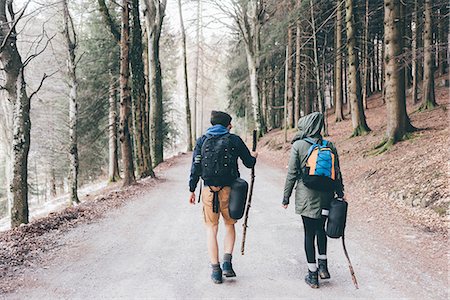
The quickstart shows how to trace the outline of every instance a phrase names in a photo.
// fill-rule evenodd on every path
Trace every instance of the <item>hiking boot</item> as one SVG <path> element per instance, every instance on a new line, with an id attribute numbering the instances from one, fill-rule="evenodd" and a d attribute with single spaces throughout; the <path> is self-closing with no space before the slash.
<path id="1" fill-rule="evenodd" d="M 218 270 L 213 268 L 211 276 L 212 281 L 216 284 L 221 284 L 222 282 L 222 271 L 219 266 Z"/>
<path id="2" fill-rule="evenodd" d="M 327 260 L 318 259 L 318 273 L 321 279 L 329 279 L 330 277 L 330 275 L 327 266 Z"/>
<path id="3" fill-rule="evenodd" d="M 318 273 L 318 271 L 312 272 L 308 270 L 308 274 L 305 278 L 305 282 L 312 288 L 319 288 Z"/>
<path id="4" fill-rule="evenodd" d="M 225 261 L 222 266 L 223 270 L 223 275 L 226 277 L 236 277 L 236 273 L 234 271 L 232 267 L 232 263 L 231 262 L 227 262 Z"/>

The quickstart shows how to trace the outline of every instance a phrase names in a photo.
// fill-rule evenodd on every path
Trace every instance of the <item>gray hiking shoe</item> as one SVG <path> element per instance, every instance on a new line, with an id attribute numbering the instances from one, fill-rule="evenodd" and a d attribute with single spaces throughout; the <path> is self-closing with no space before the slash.
<path id="1" fill-rule="evenodd" d="M 236 277 L 236 273 L 234 271 L 232 267 L 232 263 L 230 262 L 224 262 L 222 266 L 223 270 L 223 275 L 226 277 Z"/>

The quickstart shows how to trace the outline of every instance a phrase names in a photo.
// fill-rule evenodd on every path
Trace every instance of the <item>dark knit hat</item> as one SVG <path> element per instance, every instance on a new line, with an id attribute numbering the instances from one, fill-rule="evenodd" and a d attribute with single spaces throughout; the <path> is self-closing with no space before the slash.
<path id="1" fill-rule="evenodd" d="M 224 126 L 225 127 L 226 127 L 231 123 L 232 117 L 228 114 L 224 112 L 220 111 L 214 111 L 214 109 L 211 113 L 211 120 L 210 120 L 212 125 L 215 125 L 219 124 Z"/>

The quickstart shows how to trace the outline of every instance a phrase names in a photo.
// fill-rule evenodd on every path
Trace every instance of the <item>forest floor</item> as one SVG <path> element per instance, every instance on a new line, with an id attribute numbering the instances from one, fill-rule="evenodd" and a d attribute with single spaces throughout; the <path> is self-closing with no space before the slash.
<path id="1" fill-rule="evenodd" d="M 410 113 L 413 125 L 421 129 L 382 155 L 371 156 L 370 151 L 382 138 L 384 133 L 385 111 L 379 96 L 371 97 L 367 114 L 368 123 L 373 131 L 366 136 L 349 139 L 351 124 L 349 120 L 336 124 L 329 118 L 329 139 L 335 143 L 339 151 L 349 207 L 349 214 L 346 235 L 347 245 L 360 286 L 359 291 L 353 288 L 339 241 L 329 240 L 329 250 L 331 281 L 322 281 L 319 291 L 310 289 L 302 282 L 305 271 L 301 221 L 290 205 L 289 212 L 281 209 L 282 192 L 290 146 L 284 143 L 284 134 L 280 131 L 270 132 L 259 144 L 260 157 L 256 170 L 256 182 L 247 240 L 246 255 L 242 257 L 236 249 L 234 259 L 238 276 L 236 280 L 227 280 L 220 288 L 210 283 L 201 208 L 187 205 L 187 183 L 190 155 L 181 155 L 166 162 L 157 169 L 158 179 L 145 179 L 123 190 L 117 183 L 88 196 L 81 205 L 52 213 L 47 217 L 35 220 L 29 224 L 0 234 L 0 298 L 23 299 L 88 298 L 252 298 L 315 297 L 332 298 L 383 298 L 448 299 L 448 206 L 449 200 L 447 163 L 448 159 L 448 118 L 449 98 L 448 89 L 440 88 L 436 90 L 440 107 L 431 112 Z M 238 226 L 237 247 L 240 240 L 240 226 Z M 244 177 L 248 178 L 248 172 L 243 172 Z"/>

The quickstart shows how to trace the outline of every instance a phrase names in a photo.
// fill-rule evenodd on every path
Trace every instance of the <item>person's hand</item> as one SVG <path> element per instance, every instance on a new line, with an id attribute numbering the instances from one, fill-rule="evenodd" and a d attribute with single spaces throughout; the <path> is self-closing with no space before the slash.
<path id="1" fill-rule="evenodd" d="M 190 204 L 191 204 L 195 205 L 196 197 L 195 192 L 191 192 L 191 194 L 189 200 Z"/>
<path id="2" fill-rule="evenodd" d="M 285 210 L 286 209 L 288 208 L 288 204 L 282 204 L 282 206 Z"/>
<path id="3" fill-rule="evenodd" d="M 252 151 L 251 154 L 254 158 L 257 158 L 258 156 L 258 152 L 256 151 Z"/>

